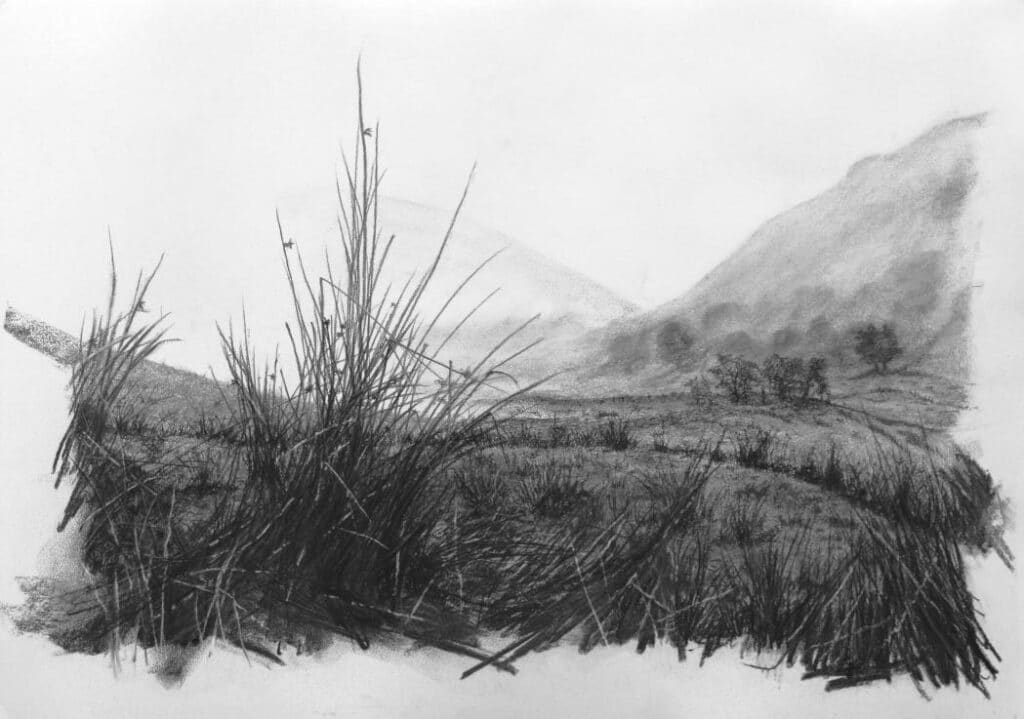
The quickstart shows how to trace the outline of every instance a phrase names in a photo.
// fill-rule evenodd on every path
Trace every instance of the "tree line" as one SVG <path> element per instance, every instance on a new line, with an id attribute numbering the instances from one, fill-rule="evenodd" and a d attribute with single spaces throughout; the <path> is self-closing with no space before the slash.
<path id="1" fill-rule="evenodd" d="M 774 354 L 766 359 L 759 365 L 754 361 L 738 355 L 728 354 L 718 354 L 716 365 L 708 371 L 719 387 L 733 403 L 748 403 L 758 397 L 765 403 L 770 398 L 775 400 L 804 403 L 812 399 L 827 399 L 829 392 L 827 376 L 827 363 L 824 357 L 798 358 Z"/>
<path id="2" fill-rule="evenodd" d="M 828 363 L 824 357 L 814 356 L 806 359 L 773 354 L 760 364 L 743 356 L 725 353 L 717 355 L 717 364 L 708 371 L 720 390 L 734 403 L 748 403 L 759 397 L 763 403 L 771 399 L 784 402 L 805 403 L 811 400 L 827 400 L 829 393 L 827 374 Z M 854 331 L 854 350 L 860 359 L 870 365 L 879 374 L 887 374 L 891 362 L 903 354 L 894 326 L 888 322 L 878 326 L 869 322 Z M 690 384 L 694 394 L 706 393 L 710 385 L 706 379 L 699 379 Z"/>

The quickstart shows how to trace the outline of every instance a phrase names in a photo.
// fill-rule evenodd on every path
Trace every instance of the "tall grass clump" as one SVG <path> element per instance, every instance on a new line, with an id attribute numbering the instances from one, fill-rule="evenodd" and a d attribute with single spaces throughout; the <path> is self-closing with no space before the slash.
<path id="1" fill-rule="evenodd" d="M 472 537 L 451 530 L 449 491 L 440 480 L 454 463 L 480 443 L 493 412 L 523 389 L 483 401 L 481 389 L 495 388 L 504 364 L 519 353 L 499 358 L 515 331 L 468 370 L 454 373 L 440 357 L 452 334 L 427 349 L 440 318 L 471 277 L 455 288 L 439 312 L 424 317 L 421 302 L 447 247 L 465 192 L 430 267 L 398 288 L 385 284 L 384 272 L 395 239 L 382 236 L 378 202 L 381 179 L 377 130 L 364 124 L 361 87 L 355 151 L 338 186 L 340 273 L 328 257 L 322 274 L 313 273 L 279 230 L 294 319 L 285 326 L 293 366 L 260 360 L 245 331 L 219 330 L 231 379 L 225 390 L 231 417 L 215 434 L 233 438 L 219 448 L 232 459 L 217 466 L 219 484 L 231 486 L 200 514 L 184 509 L 176 476 L 115 450 L 109 439 L 109 414 L 137 370 L 164 339 L 156 323 L 139 326 L 136 321 L 150 278 L 139 282 L 128 313 L 114 314 L 114 286 L 107 317 L 94 322 L 72 381 L 72 419 L 57 454 L 61 477 L 73 473 L 76 483 L 64 522 L 86 505 L 87 553 L 96 582 L 93 593 L 104 608 L 103 630 L 115 646 L 128 636 L 146 645 L 196 643 L 215 636 L 259 652 L 261 630 L 283 621 L 318 628 L 353 639 L 365 648 L 380 632 L 395 633 L 479 658 L 483 656 L 467 638 L 460 555 L 450 544 L 472 546 Z"/>
<path id="2" fill-rule="evenodd" d="M 981 626 L 975 598 L 967 584 L 961 549 L 951 537 L 862 512 L 847 559 L 833 569 L 827 588 L 807 611 L 799 627 L 787 641 L 790 662 L 798 655 L 809 676 L 831 676 L 827 689 L 837 689 L 906 673 L 923 693 L 926 684 L 936 688 L 964 683 L 988 695 L 984 682 L 997 676 L 1000 657 Z"/>
<path id="3" fill-rule="evenodd" d="M 991 475 L 958 447 L 954 447 L 949 458 L 939 457 L 934 450 L 927 450 L 924 456 L 917 456 L 904 447 L 884 447 L 877 442 L 870 466 L 860 473 L 858 491 L 869 505 L 898 522 L 928 529 L 933 532 L 984 550 L 995 549 L 1008 565 L 1012 559 L 1002 537 L 1002 503 Z"/>
<path id="4" fill-rule="evenodd" d="M 84 326 L 80 338 L 80 351 L 70 379 L 71 400 L 69 424 L 58 446 L 53 466 L 58 487 L 69 474 L 75 473 L 76 480 L 59 529 L 63 529 L 83 504 L 112 493 L 103 484 L 108 477 L 102 469 L 114 459 L 105 452 L 111 434 L 123 434 L 145 423 L 137 409 L 120 400 L 133 389 L 135 370 L 166 341 L 166 329 L 161 327 L 165 316 L 148 323 L 139 323 L 144 297 L 157 270 L 145 276 L 140 273 L 127 311 L 115 313 L 118 279 L 111 246 L 111 275 L 108 306 L 105 315 L 94 313 L 87 337 Z"/>

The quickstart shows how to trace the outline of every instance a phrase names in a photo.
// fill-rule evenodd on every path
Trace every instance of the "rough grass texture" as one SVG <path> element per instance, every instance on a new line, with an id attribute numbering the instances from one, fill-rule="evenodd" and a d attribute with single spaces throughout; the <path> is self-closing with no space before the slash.
<path id="1" fill-rule="evenodd" d="M 966 455 L 930 462 L 881 442 L 870 457 L 850 462 L 834 445 L 798 460 L 772 429 L 754 428 L 734 434 L 735 455 L 722 452 L 722 439 L 677 451 L 660 435 L 654 451 L 670 464 L 629 481 L 596 483 L 588 471 L 599 454 L 621 463 L 639 451 L 639 424 L 613 416 L 591 423 L 498 422 L 501 410 L 530 387 L 484 403 L 481 391 L 503 381 L 502 343 L 467 372 L 453 372 L 424 341 L 438 318 L 421 319 L 418 304 L 437 264 L 398 290 L 381 286 L 381 270 L 393 245 L 379 236 L 377 140 L 360 119 L 355 156 L 338 195 L 344 273 L 311 274 L 281 237 L 285 269 L 292 288 L 295 321 L 287 327 L 291 363 L 256 358 L 243 330 L 221 332 L 231 376 L 208 413 L 155 417 L 147 382 L 148 360 L 164 341 L 163 318 L 143 323 L 140 313 L 151 277 L 139 277 L 127 311 L 116 311 L 117 275 L 113 273 L 108 311 L 94 319 L 73 357 L 71 417 L 55 461 L 59 481 L 75 482 L 62 527 L 77 515 L 84 533 L 85 560 L 95 582 L 74 599 L 73 606 L 100 608 L 84 634 L 116 651 L 120 645 L 193 645 L 214 636 L 278 662 L 275 640 L 314 645 L 335 634 L 366 646 L 384 635 L 399 635 L 473 658 L 465 677 L 489 665 L 509 672 L 523 655 L 573 637 L 582 647 L 635 642 L 639 652 L 661 640 L 675 646 L 682 660 L 695 645 L 703 658 L 734 641 L 829 679 L 829 690 L 906 672 L 919 687 L 965 683 L 983 691 L 998 662 L 965 581 L 961 546 L 1001 549 L 989 528 L 995 493 L 991 478 Z M 779 518 L 772 502 L 789 481 L 847 511 L 823 536 L 820 520 L 808 514 Z M 711 492 L 716 473 L 766 475 L 772 483 L 733 479 Z M 506 647 L 489 653 L 478 646 L 483 632 L 510 637 Z M 522 460 L 521 449 L 556 453 L 548 461 Z"/>

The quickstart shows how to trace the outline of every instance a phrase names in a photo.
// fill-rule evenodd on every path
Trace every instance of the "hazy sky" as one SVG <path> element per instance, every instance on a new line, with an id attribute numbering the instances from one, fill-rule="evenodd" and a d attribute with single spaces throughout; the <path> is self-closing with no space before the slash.
<path id="1" fill-rule="evenodd" d="M 213 281 L 228 261 L 244 268 L 251 247 L 273 247 L 273 206 L 280 196 L 333 181 L 339 141 L 351 139 L 355 58 L 363 56 L 368 113 L 381 121 L 388 194 L 443 207 L 453 206 L 472 162 L 479 165 L 467 214 L 587 273 L 630 299 L 649 306 L 684 292 L 766 218 L 830 186 L 862 155 L 891 150 L 944 119 L 1000 107 L 1020 91 L 1024 6 L 1019 2 L 758 2 L 732 3 L 542 2 L 432 3 L 409 2 L 257 3 L 225 2 L 47 3 L 36 0 L 8 0 L 0 6 L 0 223 L 5 271 L 18 281 L 3 288 L 10 302 L 31 301 L 41 315 L 72 305 L 75 317 L 103 296 L 94 271 L 102 269 L 108 224 L 125 267 L 138 267 L 167 251 L 166 273 Z"/>

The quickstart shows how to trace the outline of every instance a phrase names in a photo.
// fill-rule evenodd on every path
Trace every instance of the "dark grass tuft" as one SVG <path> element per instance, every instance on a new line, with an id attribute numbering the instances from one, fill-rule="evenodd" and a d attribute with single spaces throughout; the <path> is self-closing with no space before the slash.
<path id="1" fill-rule="evenodd" d="M 736 433 L 734 437 L 735 451 L 734 455 L 737 462 L 741 466 L 757 469 L 784 470 L 789 469 L 786 460 L 786 448 L 783 439 L 774 431 L 767 429 L 755 427 L 749 427 Z"/>
<path id="2" fill-rule="evenodd" d="M 823 458 L 819 458 L 818 452 L 810 452 L 805 459 L 794 471 L 795 476 L 805 481 L 832 492 L 843 494 L 847 493 L 846 474 L 856 472 L 852 468 L 844 470 L 844 464 L 835 443 L 831 443 Z"/>
<path id="3" fill-rule="evenodd" d="M 635 445 L 636 441 L 633 435 L 631 427 L 627 419 L 614 418 L 609 420 L 606 424 L 602 425 L 598 431 L 599 442 L 604 448 L 615 451 L 623 451 L 629 449 Z"/>
<path id="4" fill-rule="evenodd" d="M 519 500 L 531 513 L 540 518 L 549 519 L 561 519 L 570 515 L 586 511 L 590 508 L 593 496 L 581 478 L 575 476 L 571 466 L 547 463 L 538 467 L 538 471 L 522 479 L 518 488 Z"/>

